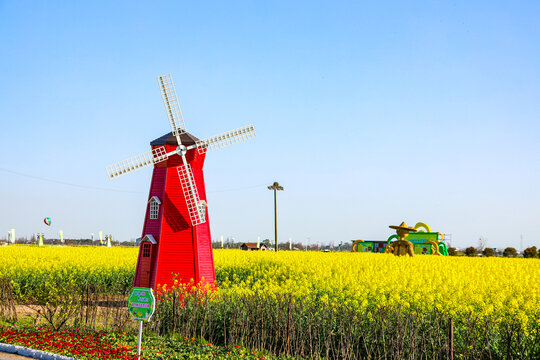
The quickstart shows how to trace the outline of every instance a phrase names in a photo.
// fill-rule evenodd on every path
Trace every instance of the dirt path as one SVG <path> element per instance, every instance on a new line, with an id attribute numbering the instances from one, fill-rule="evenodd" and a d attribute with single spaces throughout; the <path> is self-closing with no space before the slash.
<path id="1" fill-rule="evenodd" d="M 1 352 L 0 353 L 0 360 L 24 360 L 33 359 L 28 357 L 17 355 Z"/>

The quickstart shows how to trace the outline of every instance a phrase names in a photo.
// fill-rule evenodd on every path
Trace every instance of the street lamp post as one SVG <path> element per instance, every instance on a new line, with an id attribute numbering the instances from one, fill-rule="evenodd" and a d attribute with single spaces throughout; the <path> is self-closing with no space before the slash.
<path id="1" fill-rule="evenodd" d="M 281 186 L 280 186 L 278 182 L 274 182 L 271 186 L 268 186 L 268 189 L 274 191 L 274 207 L 275 237 L 275 250 L 277 253 L 278 249 L 278 245 L 277 224 L 277 198 L 276 194 L 279 189 L 281 191 L 285 189 Z"/>

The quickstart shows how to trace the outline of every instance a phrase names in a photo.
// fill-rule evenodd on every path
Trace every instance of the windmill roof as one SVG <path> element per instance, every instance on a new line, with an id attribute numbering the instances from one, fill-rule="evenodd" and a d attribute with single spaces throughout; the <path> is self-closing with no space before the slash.
<path id="1" fill-rule="evenodd" d="M 175 135 L 174 137 L 171 131 L 168 133 L 154 140 L 150 143 L 151 146 L 158 145 L 178 145 Z M 198 138 L 187 132 L 184 132 L 181 136 L 181 140 L 183 145 L 188 146 L 195 144 L 195 142 L 199 140 Z"/>

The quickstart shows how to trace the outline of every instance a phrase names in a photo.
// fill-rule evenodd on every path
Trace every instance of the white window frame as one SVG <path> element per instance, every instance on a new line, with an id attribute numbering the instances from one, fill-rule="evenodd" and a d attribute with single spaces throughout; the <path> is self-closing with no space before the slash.
<path id="1" fill-rule="evenodd" d="M 150 203 L 150 219 L 158 219 L 159 215 L 159 205 L 158 203 L 153 201 L 153 202 Z"/>
<path id="2" fill-rule="evenodd" d="M 153 196 L 149 201 L 150 205 L 149 214 L 149 218 L 152 220 L 158 219 L 159 217 L 159 208 L 161 204 L 161 201 L 156 197 L 158 196 Z"/>

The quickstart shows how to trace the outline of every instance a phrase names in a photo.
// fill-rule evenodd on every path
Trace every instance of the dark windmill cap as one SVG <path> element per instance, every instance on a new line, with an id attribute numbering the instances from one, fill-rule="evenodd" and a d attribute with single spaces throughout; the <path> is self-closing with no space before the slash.
<path id="1" fill-rule="evenodd" d="M 150 144 L 151 146 L 160 145 L 178 145 L 177 141 L 175 136 L 173 136 L 172 132 L 170 132 L 154 140 Z M 194 145 L 199 139 L 187 132 L 185 132 L 180 135 L 182 145 L 187 146 Z"/>

